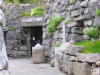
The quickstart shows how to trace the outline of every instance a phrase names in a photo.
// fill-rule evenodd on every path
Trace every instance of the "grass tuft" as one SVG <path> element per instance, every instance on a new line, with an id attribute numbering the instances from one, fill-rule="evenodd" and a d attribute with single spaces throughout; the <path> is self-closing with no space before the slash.
<path id="1" fill-rule="evenodd" d="M 85 40 L 80 42 L 74 44 L 74 45 L 79 46 L 83 46 L 84 48 L 84 50 L 80 53 L 100 53 L 100 40 L 95 41 Z"/>

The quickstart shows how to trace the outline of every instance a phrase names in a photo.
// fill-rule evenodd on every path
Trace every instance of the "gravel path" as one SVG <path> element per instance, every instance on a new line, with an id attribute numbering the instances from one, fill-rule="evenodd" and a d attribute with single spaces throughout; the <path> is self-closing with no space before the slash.
<path id="1" fill-rule="evenodd" d="M 47 64 L 32 64 L 32 62 L 30 58 L 26 58 L 28 59 L 25 58 L 23 59 L 10 59 L 9 62 L 9 70 L 11 74 L 12 75 L 65 75 L 54 68 L 49 66 L 51 65 Z"/>

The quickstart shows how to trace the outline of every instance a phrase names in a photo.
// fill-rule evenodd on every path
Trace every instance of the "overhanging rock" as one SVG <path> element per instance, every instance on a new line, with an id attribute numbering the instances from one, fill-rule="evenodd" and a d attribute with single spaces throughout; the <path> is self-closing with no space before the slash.
<path id="1" fill-rule="evenodd" d="M 30 27 L 39 26 L 43 26 L 45 23 L 43 19 L 43 17 L 24 17 L 22 18 L 21 19 L 21 27 Z"/>

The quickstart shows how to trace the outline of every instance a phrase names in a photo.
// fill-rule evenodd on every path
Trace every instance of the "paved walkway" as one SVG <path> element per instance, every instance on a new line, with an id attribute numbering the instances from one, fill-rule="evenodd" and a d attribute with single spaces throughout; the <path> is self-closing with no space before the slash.
<path id="1" fill-rule="evenodd" d="M 32 64 L 32 63 L 31 59 L 10 59 L 9 62 L 9 69 L 11 73 L 11 75 L 65 75 L 57 70 L 54 70 L 56 69 L 52 67 L 51 68 L 49 64 Z"/>

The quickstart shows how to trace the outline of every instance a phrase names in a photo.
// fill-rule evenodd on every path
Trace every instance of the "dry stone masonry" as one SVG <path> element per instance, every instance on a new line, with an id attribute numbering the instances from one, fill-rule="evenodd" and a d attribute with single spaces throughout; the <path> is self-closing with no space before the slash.
<path id="1" fill-rule="evenodd" d="M 48 58 L 51 58 L 52 62 L 50 63 L 54 63 L 55 60 L 55 64 L 52 64 L 53 66 L 55 65 L 56 68 L 61 70 L 66 73 L 70 75 L 100 75 L 100 54 L 82 54 L 79 52 L 83 49 L 79 47 L 75 47 L 71 44 L 82 40 L 86 40 L 90 39 L 90 37 L 86 35 L 83 34 L 83 30 L 92 26 L 100 26 L 100 20 L 99 16 L 96 15 L 96 9 L 99 9 L 100 11 L 100 0 L 44 0 L 46 7 L 46 12 L 47 12 L 44 19 L 46 22 L 45 26 L 44 27 L 44 35 L 46 31 L 47 31 L 49 19 L 53 17 L 61 16 L 65 18 L 68 22 L 69 23 L 64 23 L 64 21 L 61 22 L 58 27 L 60 29 L 58 29 L 54 32 L 48 37 L 49 36 L 44 36 L 43 41 L 44 39 L 43 43 L 45 47 L 46 51 L 46 55 L 50 57 Z M 63 39 L 66 39 L 65 43 L 66 42 L 70 42 L 66 44 L 59 48 L 55 48 L 55 44 L 56 42 L 60 42 L 63 43 Z M 64 32 L 63 30 L 64 24 L 66 27 L 66 31 Z M 66 37 L 63 37 L 63 36 L 65 32 L 66 33 Z M 72 1 L 74 2 L 71 2 Z"/>
<path id="2" fill-rule="evenodd" d="M 70 3 L 71 0 L 44 0 L 46 7 L 46 12 L 47 12 L 44 19 L 46 22 L 45 26 L 44 27 L 44 33 L 45 35 L 45 30 L 46 32 L 48 26 L 48 22 L 51 17 L 54 17 L 61 16 L 65 18 L 65 21 L 68 21 L 68 23 L 64 23 L 64 21 L 60 23 L 58 27 L 59 29 L 56 30 L 52 35 L 53 36 L 47 37 L 46 36 L 42 39 L 44 39 L 43 44 L 45 45 L 46 49 L 46 50 L 50 49 L 50 53 L 49 53 L 52 58 L 54 57 L 54 44 L 58 41 L 63 42 L 63 39 L 65 38 L 66 40 L 66 42 L 77 42 L 85 39 L 86 40 L 90 39 L 90 37 L 86 35 L 83 34 L 83 30 L 92 26 L 98 26 L 100 25 L 99 16 L 96 15 L 96 9 L 100 9 L 100 1 L 98 0 L 72 0 L 74 1 L 72 2 L 74 3 Z M 66 37 L 64 37 L 63 37 L 64 33 L 63 28 L 64 24 L 66 27 Z"/>

